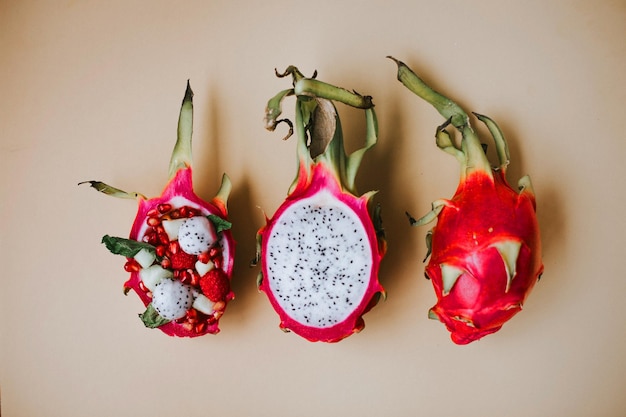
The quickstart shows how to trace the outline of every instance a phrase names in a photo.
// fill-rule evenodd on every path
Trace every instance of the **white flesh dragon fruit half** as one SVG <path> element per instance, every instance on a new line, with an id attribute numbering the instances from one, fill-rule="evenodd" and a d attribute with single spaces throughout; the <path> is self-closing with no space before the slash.
<path id="1" fill-rule="evenodd" d="M 371 193 L 358 197 L 354 186 L 354 177 L 364 152 L 377 142 L 377 127 L 370 97 L 360 96 L 324 83 L 325 88 L 330 87 L 333 99 L 365 109 L 367 122 L 366 146 L 349 156 L 345 154 L 339 118 L 333 104 L 319 88 L 321 83 L 313 79 L 303 77 L 295 67 L 290 67 L 284 75 L 291 74 L 294 78 L 294 90 L 284 90 L 268 102 L 266 126 L 273 131 L 279 122 L 280 104 L 283 98 L 295 93 L 297 99 L 295 124 L 298 135 L 298 176 L 285 201 L 258 234 L 258 257 L 263 267 L 258 281 L 259 289 L 265 293 L 281 319 L 280 326 L 283 330 L 291 331 L 310 341 L 337 342 L 365 327 L 362 316 L 375 305 L 384 291 L 378 280 L 379 265 L 385 251 L 385 246 L 378 208 L 370 210 Z"/>
<path id="2" fill-rule="evenodd" d="M 281 308 L 287 311 L 294 320 L 313 327 L 328 328 L 344 321 L 362 301 L 368 288 L 373 262 L 373 256 L 367 231 L 361 220 L 354 211 L 326 190 L 322 190 L 315 195 L 298 201 L 291 205 L 274 220 L 274 226 L 267 238 L 267 256 L 268 284 Z"/>

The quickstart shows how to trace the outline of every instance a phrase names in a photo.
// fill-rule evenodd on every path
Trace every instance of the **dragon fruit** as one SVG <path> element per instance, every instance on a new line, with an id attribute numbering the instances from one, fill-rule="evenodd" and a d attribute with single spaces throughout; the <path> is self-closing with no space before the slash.
<path id="1" fill-rule="evenodd" d="M 519 192 L 510 187 L 505 176 L 509 158 L 508 146 L 501 131 L 495 122 L 486 116 L 474 113 L 478 120 L 484 123 L 494 139 L 499 165 L 495 168 L 490 167 L 484 148 L 470 124 L 468 114 L 455 103 L 429 87 L 403 63 L 390 57 L 398 66 L 398 80 L 414 93 L 432 105 L 447 121 L 436 131 L 436 143 L 439 148 L 455 156 L 461 165 L 460 183 L 452 199 L 435 201 L 430 212 L 416 221 L 407 213 L 412 226 L 423 225 L 437 219 L 436 225 L 427 235 L 427 243 L 430 260 L 426 267 L 425 276 L 431 280 L 438 302 L 429 312 L 429 317 L 443 322 L 451 333 L 452 340 L 457 344 L 467 344 L 497 331 L 510 319 L 521 310 L 524 302 L 543 272 L 540 236 L 536 214 L 535 198 L 529 177 L 525 176 L 518 181 Z M 445 128 L 451 123 L 463 136 L 459 147 Z"/>
<path id="2" fill-rule="evenodd" d="M 138 193 L 130 193 L 97 181 L 85 181 L 97 190 L 115 197 L 137 199 L 139 208 L 128 239 L 106 235 L 101 240 L 112 253 L 125 256 L 127 260 L 124 267 L 131 277 L 124 283 L 124 292 L 135 291 L 147 308 L 140 316 L 146 327 L 159 329 L 169 336 L 192 337 L 219 332 L 219 320 L 224 312 L 227 303 L 235 297 L 228 285 L 228 292 L 217 302 L 210 301 L 204 291 L 216 291 L 207 285 L 200 286 L 201 279 L 212 270 L 220 270 L 225 280 L 231 280 L 234 258 L 234 242 L 230 230 L 231 225 L 227 218 L 227 201 L 231 188 L 229 177 L 224 174 L 220 188 L 215 197 L 209 202 L 203 201 L 193 191 L 191 162 L 192 158 L 191 147 L 193 116 L 192 91 L 188 82 L 179 117 L 177 142 L 172 153 L 169 169 L 170 179 L 161 196 L 149 199 Z M 223 292 L 223 282 L 219 290 Z"/>
<path id="3" fill-rule="evenodd" d="M 355 189 L 355 177 L 364 153 L 377 142 L 377 123 L 371 98 L 324 83 L 313 78 L 305 78 L 296 67 L 290 66 L 283 74 L 275 73 L 279 77 L 292 76 L 293 88 L 282 91 L 269 100 L 266 111 L 266 128 L 272 132 L 282 121 L 290 126 L 289 138 L 293 132 L 293 124 L 287 119 L 279 119 L 282 101 L 286 96 L 296 95 L 295 124 L 298 140 L 297 147 L 298 167 L 297 176 L 289 190 L 287 198 L 257 234 L 257 261 L 262 261 L 257 287 L 267 295 L 280 319 L 280 329 L 291 331 L 310 341 L 336 342 L 364 328 L 363 315 L 377 303 L 384 291 L 378 280 L 379 264 L 386 250 L 379 206 L 371 206 L 372 191 L 359 197 Z M 367 125 L 366 145 L 348 156 L 344 149 L 342 132 L 337 111 L 331 99 L 365 110 Z"/>

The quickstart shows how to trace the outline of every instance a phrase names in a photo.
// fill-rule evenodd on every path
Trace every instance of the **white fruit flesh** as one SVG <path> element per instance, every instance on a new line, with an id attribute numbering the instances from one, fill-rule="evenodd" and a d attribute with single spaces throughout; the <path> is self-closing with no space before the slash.
<path id="1" fill-rule="evenodd" d="M 198 260 L 195 264 L 195 268 L 199 275 L 202 276 L 204 275 L 215 267 L 214 263 L 210 260 L 206 263 L 199 261 Z"/>
<path id="2" fill-rule="evenodd" d="M 323 328 L 332 326 L 346 319 L 361 303 L 368 287 L 373 263 L 372 252 L 366 230 L 357 214 L 348 206 L 326 190 L 290 205 L 274 222 L 265 250 L 266 274 L 270 289 L 281 307 L 292 319 L 309 326 Z"/>
<path id="3" fill-rule="evenodd" d="M 145 249 L 141 249 L 134 257 L 135 260 L 139 263 L 142 268 L 146 268 L 152 265 L 152 264 L 156 258 L 156 256 L 153 251 L 149 251 Z"/>
<path id="4" fill-rule="evenodd" d="M 147 268 L 140 270 L 139 275 L 146 288 L 147 288 L 152 292 L 157 284 L 164 278 L 169 278 L 173 277 L 173 272 L 169 270 L 163 268 L 159 265 L 155 264 Z"/>
<path id="5" fill-rule="evenodd" d="M 187 311 L 191 308 L 193 301 L 193 291 L 191 287 L 178 280 L 167 279 L 163 279 L 156 284 L 153 293 L 152 305 L 160 316 L 169 320 L 175 320 L 184 317 Z"/>
<path id="6" fill-rule="evenodd" d="M 178 239 L 181 249 L 188 254 L 199 255 L 207 251 L 217 240 L 217 236 L 213 224 L 204 216 L 196 216 L 187 219 L 181 224 L 178 233 Z"/>
<path id="7" fill-rule="evenodd" d="M 202 294 L 197 294 L 193 302 L 192 307 L 197 310 L 205 314 L 210 315 L 214 312 L 214 303 L 207 297 Z"/>
<path id="8" fill-rule="evenodd" d="M 178 235 L 180 227 L 186 219 L 179 219 L 167 220 L 167 219 L 162 221 L 162 225 L 170 241 L 178 239 Z"/>

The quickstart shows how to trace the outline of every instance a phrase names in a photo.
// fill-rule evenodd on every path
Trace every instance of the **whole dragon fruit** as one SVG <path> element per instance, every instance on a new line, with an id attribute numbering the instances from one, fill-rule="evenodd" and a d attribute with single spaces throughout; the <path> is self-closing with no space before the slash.
<path id="1" fill-rule="evenodd" d="M 417 221 L 407 214 L 412 225 L 423 225 L 437 219 L 437 224 L 426 237 L 430 260 L 426 268 L 426 277 L 431 279 L 438 301 L 429 312 L 429 317 L 443 322 L 451 333 L 452 340 L 458 344 L 467 344 L 499 330 L 503 324 L 521 310 L 525 300 L 543 271 L 540 236 L 535 210 L 535 198 L 529 177 L 525 176 L 518 183 L 519 192 L 511 188 L 505 178 L 506 168 L 509 162 L 509 151 L 502 133 L 494 121 L 483 115 L 474 115 L 485 124 L 494 139 L 500 166 L 492 169 L 481 144 L 470 124 L 468 115 L 455 103 L 429 87 L 403 63 L 390 57 L 398 64 L 398 79 L 411 91 L 435 107 L 448 120 L 436 131 L 436 143 L 439 148 L 455 156 L 461 165 L 460 183 L 452 199 L 435 201 L 430 212 Z M 451 123 L 463 136 L 459 147 L 445 129 Z"/>
<path id="2" fill-rule="evenodd" d="M 230 179 L 224 174 L 218 194 L 209 202 L 205 202 L 194 193 L 192 185 L 191 150 L 193 115 L 192 91 L 188 82 L 179 117 L 177 141 L 170 160 L 169 173 L 170 179 L 161 196 L 149 199 L 138 193 L 129 193 L 113 187 L 99 181 L 85 181 L 97 190 L 114 197 L 138 199 L 139 208 L 128 238 L 104 236 L 102 241 L 111 252 L 127 257 L 124 269 L 131 274 L 124 286 L 125 294 L 134 289 L 147 309 L 140 316 L 146 327 L 159 329 L 170 336 L 193 337 L 219 332 L 218 322 L 225 310 L 226 304 L 235 297 L 229 286 L 234 260 L 234 241 L 230 232 L 231 225 L 227 218 L 227 201 L 231 188 Z M 206 284 L 217 281 L 208 278 L 219 276 L 218 284 Z"/>
<path id="3" fill-rule="evenodd" d="M 364 153 L 377 142 L 377 123 L 371 98 L 336 87 L 302 75 L 297 68 L 291 66 L 278 77 L 292 76 L 293 88 L 282 91 L 269 100 L 266 111 L 266 128 L 272 132 L 281 121 L 290 125 L 289 138 L 293 132 L 293 124 L 287 119 L 278 119 L 281 113 L 281 102 L 286 96 L 296 95 L 295 124 L 297 136 L 298 173 L 286 199 L 257 235 L 257 260 L 261 260 L 262 269 L 258 281 L 259 290 L 265 292 L 280 318 L 280 329 L 293 332 L 310 341 L 336 342 L 364 328 L 362 316 L 377 303 L 384 291 L 378 280 L 379 264 L 385 252 L 385 242 L 378 207 L 369 207 L 373 191 L 358 197 L 355 188 L 355 177 Z M 367 136 L 365 146 L 348 156 L 344 149 L 342 132 L 337 111 L 331 99 L 366 110 Z"/>

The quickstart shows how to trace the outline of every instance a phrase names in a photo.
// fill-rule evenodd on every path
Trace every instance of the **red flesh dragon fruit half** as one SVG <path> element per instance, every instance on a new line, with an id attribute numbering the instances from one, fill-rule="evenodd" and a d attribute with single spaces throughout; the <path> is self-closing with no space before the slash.
<path id="1" fill-rule="evenodd" d="M 130 278 L 124 285 L 124 293 L 135 290 L 147 309 L 140 316 L 146 327 L 159 329 L 170 336 L 193 337 L 219 332 L 218 322 L 228 302 L 235 297 L 230 288 L 234 257 L 234 242 L 230 230 L 231 225 L 227 218 L 227 200 L 231 187 L 230 179 L 224 174 L 220 189 L 211 202 L 205 202 L 194 193 L 192 185 L 191 146 L 193 115 L 192 91 L 188 82 L 179 117 L 177 142 L 172 153 L 169 170 L 170 179 L 161 196 L 148 199 L 139 193 L 129 193 L 97 181 L 86 181 L 96 190 L 116 197 L 136 199 L 140 205 L 128 239 L 106 235 L 101 240 L 111 252 L 127 257 L 124 269 L 130 273 Z"/>
<path id="2" fill-rule="evenodd" d="M 284 122 L 290 125 L 289 137 L 293 132 L 293 124 L 287 119 L 277 120 L 281 113 L 281 102 L 286 96 L 296 95 L 295 126 L 297 137 L 298 173 L 285 201 L 257 235 L 257 260 L 261 261 L 262 270 L 258 280 L 259 289 L 265 292 L 280 318 L 280 329 L 293 332 L 310 341 L 336 342 L 364 328 L 362 315 L 375 305 L 384 291 L 378 280 L 379 264 L 386 250 L 379 207 L 371 207 L 372 191 L 358 197 L 354 186 L 355 176 L 365 151 L 377 142 L 377 124 L 371 97 L 356 94 L 302 75 L 296 67 L 289 67 L 280 77 L 291 75 L 293 79 L 293 88 L 282 91 L 269 101 L 266 111 L 266 129 L 273 131 L 279 123 Z M 365 146 L 348 156 L 344 149 L 342 132 L 337 111 L 331 100 L 335 100 L 354 107 L 364 109 L 366 114 L 367 130 Z"/>
<path id="3" fill-rule="evenodd" d="M 435 201 L 430 212 L 418 220 L 409 217 L 412 225 L 423 225 L 437 219 L 436 226 L 426 235 L 430 259 L 426 269 L 426 277 L 431 279 L 438 302 L 429 312 L 429 317 L 443 322 L 451 333 L 452 340 L 457 344 L 467 344 L 499 330 L 502 325 L 522 309 L 522 305 L 543 271 L 540 236 L 535 210 L 535 198 L 529 177 L 525 176 L 518 183 L 519 192 L 511 188 L 505 178 L 506 168 L 509 162 L 508 148 L 502 133 L 494 121 L 483 115 L 474 115 L 485 124 L 495 141 L 499 164 L 498 168 L 492 169 L 483 148 L 470 124 L 468 115 L 455 103 L 429 87 L 403 63 L 392 58 L 398 64 L 398 79 L 411 91 L 435 107 L 448 120 L 436 131 L 436 143 L 439 148 L 455 156 L 462 166 L 460 183 L 452 199 Z M 451 124 L 462 134 L 461 145 L 457 146 L 445 128 Z"/>

